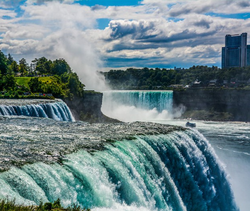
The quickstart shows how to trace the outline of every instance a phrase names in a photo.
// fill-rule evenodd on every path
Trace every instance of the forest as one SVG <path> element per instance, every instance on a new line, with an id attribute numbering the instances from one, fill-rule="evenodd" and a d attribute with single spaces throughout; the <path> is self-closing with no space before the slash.
<path id="1" fill-rule="evenodd" d="M 52 61 L 44 57 L 39 58 L 35 58 L 30 65 L 26 61 L 23 57 L 19 62 L 16 62 L 10 54 L 6 56 L 0 50 L 0 98 L 52 98 L 57 97 L 61 98 L 68 97 L 72 98 L 75 96 L 81 97 L 84 93 L 84 84 L 81 83 L 77 74 L 73 72 L 68 63 L 62 58 Z"/>
<path id="2" fill-rule="evenodd" d="M 52 98 L 56 97 L 63 98 L 68 97 L 72 98 L 75 96 L 81 97 L 84 93 L 84 84 L 81 83 L 77 74 L 73 72 L 70 66 L 63 58 L 57 59 L 53 61 L 44 57 L 36 58 L 29 65 L 23 57 L 19 62 L 15 61 L 10 54 L 5 55 L 0 50 L 0 98 Z M 178 88 L 179 89 L 190 87 L 202 88 L 206 87 L 221 88 L 235 88 L 250 89 L 250 66 L 242 68 L 237 67 L 225 69 L 221 69 L 215 66 L 210 67 L 206 66 L 193 66 L 189 68 L 176 68 L 172 69 L 160 68 L 129 68 L 125 70 L 111 70 L 107 72 L 100 72 L 105 78 L 106 82 L 112 89 L 121 90 L 165 90 Z"/>
<path id="3" fill-rule="evenodd" d="M 229 88 L 249 88 L 250 78 L 250 66 L 242 68 L 237 68 L 237 67 L 226 69 L 221 69 L 215 66 L 210 67 L 206 66 L 193 66 L 187 69 L 181 68 L 168 69 L 162 68 L 143 68 L 139 69 L 135 68 L 129 68 L 125 70 L 111 70 L 108 72 L 101 72 L 104 76 L 106 81 L 112 89 L 123 89 L 127 90 L 132 89 L 144 90 L 161 89 L 171 89 L 175 87 L 213 87 L 222 88 L 220 87 Z"/>

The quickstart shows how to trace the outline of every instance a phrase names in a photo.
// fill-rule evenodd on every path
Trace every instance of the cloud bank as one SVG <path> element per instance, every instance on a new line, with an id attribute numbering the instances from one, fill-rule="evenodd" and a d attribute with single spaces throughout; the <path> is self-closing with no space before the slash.
<path id="1" fill-rule="evenodd" d="M 95 72 L 107 66 L 116 68 L 136 66 L 141 67 L 188 67 L 194 65 L 215 65 L 220 66 L 220 60 L 221 48 L 224 44 L 224 38 L 226 34 L 231 34 L 247 32 L 250 27 L 250 0 L 235 1 L 231 0 L 210 0 L 206 1 L 200 0 L 144 0 L 133 6 L 122 6 L 84 5 L 83 1 L 63 0 L 37 0 L 17 1 L 5 0 L 0 2 L 0 49 L 7 53 L 12 53 L 17 60 L 24 57 L 31 60 L 37 57 L 46 56 L 52 59 L 62 57 L 68 61 L 75 71 L 79 72 L 84 83 L 88 83 L 87 87 L 94 87 L 94 83 L 99 83 Z M 101 20 L 105 20 L 109 23 L 100 28 Z M 84 82 L 85 78 L 93 75 L 93 80 Z"/>

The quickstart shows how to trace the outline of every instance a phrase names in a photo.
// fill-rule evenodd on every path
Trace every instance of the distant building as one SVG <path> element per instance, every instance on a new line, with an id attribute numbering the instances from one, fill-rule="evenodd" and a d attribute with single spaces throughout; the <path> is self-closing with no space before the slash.
<path id="1" fill-rule="evenodd" d="M 250 66 L 250 45 L 247 45 L 247 66 Z"/>
<path id="2" fill-rule="evenodd" d="M 250 45 L 247 45 L 247 33 L 243 33 L 240 35 L 226 35 L 225 38 L 225 47 L 222 48 L 222 68 L 237 67 L 244 67 L 248 65 L 250 65 Z"/>
<path id="3" fill-rule="evenodd" d="M 208 86 L 214 87 L 212 86 L 217 86 L 217 84 L 218 80 L 216 79 L 211 80 L 209 81 L 209 85 Z"/>

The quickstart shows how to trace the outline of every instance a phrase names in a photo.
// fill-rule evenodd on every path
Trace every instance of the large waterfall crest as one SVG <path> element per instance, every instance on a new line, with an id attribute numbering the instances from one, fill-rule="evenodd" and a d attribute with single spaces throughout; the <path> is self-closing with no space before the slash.
<path id="1" fill-rule="evenodd" d="M 62 101 L 58 101 L 58 102 L 45 103 L 37 104 L 17 105 L 0 105 L 0 115 L 5 116 L 22 116 L 37 117 L 50 118 L 59 121 L 74 121 L 74 118 L 70 110 L 67 105 L 63 102 Z"/>
<path id="2" fill-rule="evenodd" d="M 19 169 L 13 168 L 6 172 L 0 174 L 0 198 L 6 198 L 7 196 L 11 199 L 15 198 L 18 203 L 34 203 L 38 204 L 42 201 L 53 201 L 60 198 L 63 205 L 66 206 L 75 203 L 83 207 L 88 207 L 95 211 L 108 210 L 118 210 L 172 211 L 196 210 L 203 211 L 212 210 L 229 211 L 239 210 L 235 204 L 232 192 L 229 184 L 227 180 L 227 176 L 214 153 L 212 148 L 204 137 L 197 132 L 189 130 L 172 132 L 164 135 L 140 135 L 134 136 L 129 140 L 118 141 L 111 144 L 106 144 L 102 151 L 95 151 L 89 152 L 82 150 L 76 153 L 66 156 L 61 165 L 57 164 L 50 165 L 42 163 L 37 163 L 23 166 Z"/>
<path id="3" fill-rule="evenodd" d="M 173 117 L 173 91 L 107 91 L 102 94 L 104 94 L 103 99 L 102 112 L 107 116 L 127 122 L 132 121 L 141 121 L 156 120 L 169 119 Z"/>

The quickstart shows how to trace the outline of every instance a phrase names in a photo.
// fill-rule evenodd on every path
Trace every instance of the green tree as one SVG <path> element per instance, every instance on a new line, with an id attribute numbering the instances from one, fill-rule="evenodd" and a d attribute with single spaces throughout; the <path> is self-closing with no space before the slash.
<path id="1" fill-rule="evenodd" d="M 1 50 L 0 51 L 0 68 L 1 74 L 6 74 L 7 72 L 7 59 Z"/>
<path id="2" fill-rule="evenodd" d="M 52 67 L 51 69 L 53 74 L 61 75 L 65 73 L 71 73 L 71 69 L 67 62 L 63 59 L 56 59 L 54 62 L 53 60 Z"/>
<path id="3" fill-rule="evenodd" d="M 28 64 L 24 58 L 22 58 L 19 62 L 19 70 L 20 72 L 23 76 L 28 74 L 29 68 Z"/>
<path id="4" fill-rule="evenodd" d="M 42 86 L 43 86 L 42 82 L 39 81 L 38 77 L 33 77 L 35 78 L 31 78 L 31 79 L 28 83 L 28 84 L 30 88 L 31 92 L 43 92 Z"/>
<path id="5" fill-rule="evenodd" d="M 175 84 L 179 84 L 181 79 L 181 74 L 179 73 L 178 72 L 175 76 Z"/>
<path id="6" fill-rule="evenodd" d="M 51 74 L 51 71 L 52 61 L 47 59 L 48 58 L 42 57 L 38 59 L 37 58 L 31 62 L 35 65 L 35 71 L 39 74 Z"/>
<path id="7" fill-rule="evenodd" d="M 19 67 L 16 61 L 13 61 L 8 67 L 10 71 L 15 73 L 15 74 L 19 72 Z"/>
<path id="8" fill-rule="evenodd" d="M 70 75 L 69 73 L 68 83 L 68 87 L 70 91 L 70 93 L 71 93 L 77 96 L 82 97 L 84 92 L 84 84 L 81 83 L 76 73 L 71 73 Z"/>
<path id="9" fill-rule="evenodd" d="M 3 88 L 5 88 L 7 90 L 14 90 L 16 87 L 16 80 L 14 76 L 12 75 L 7 74 L 7 76 L 6 74 L 3 78 Z"/>
<path id="10" fill-rule="evenodd" d="M 7 59 L 7 65 L 11 65 L 14 61 L 13 56 L 12 58 L 11 54 L 8 54 Z"/>

